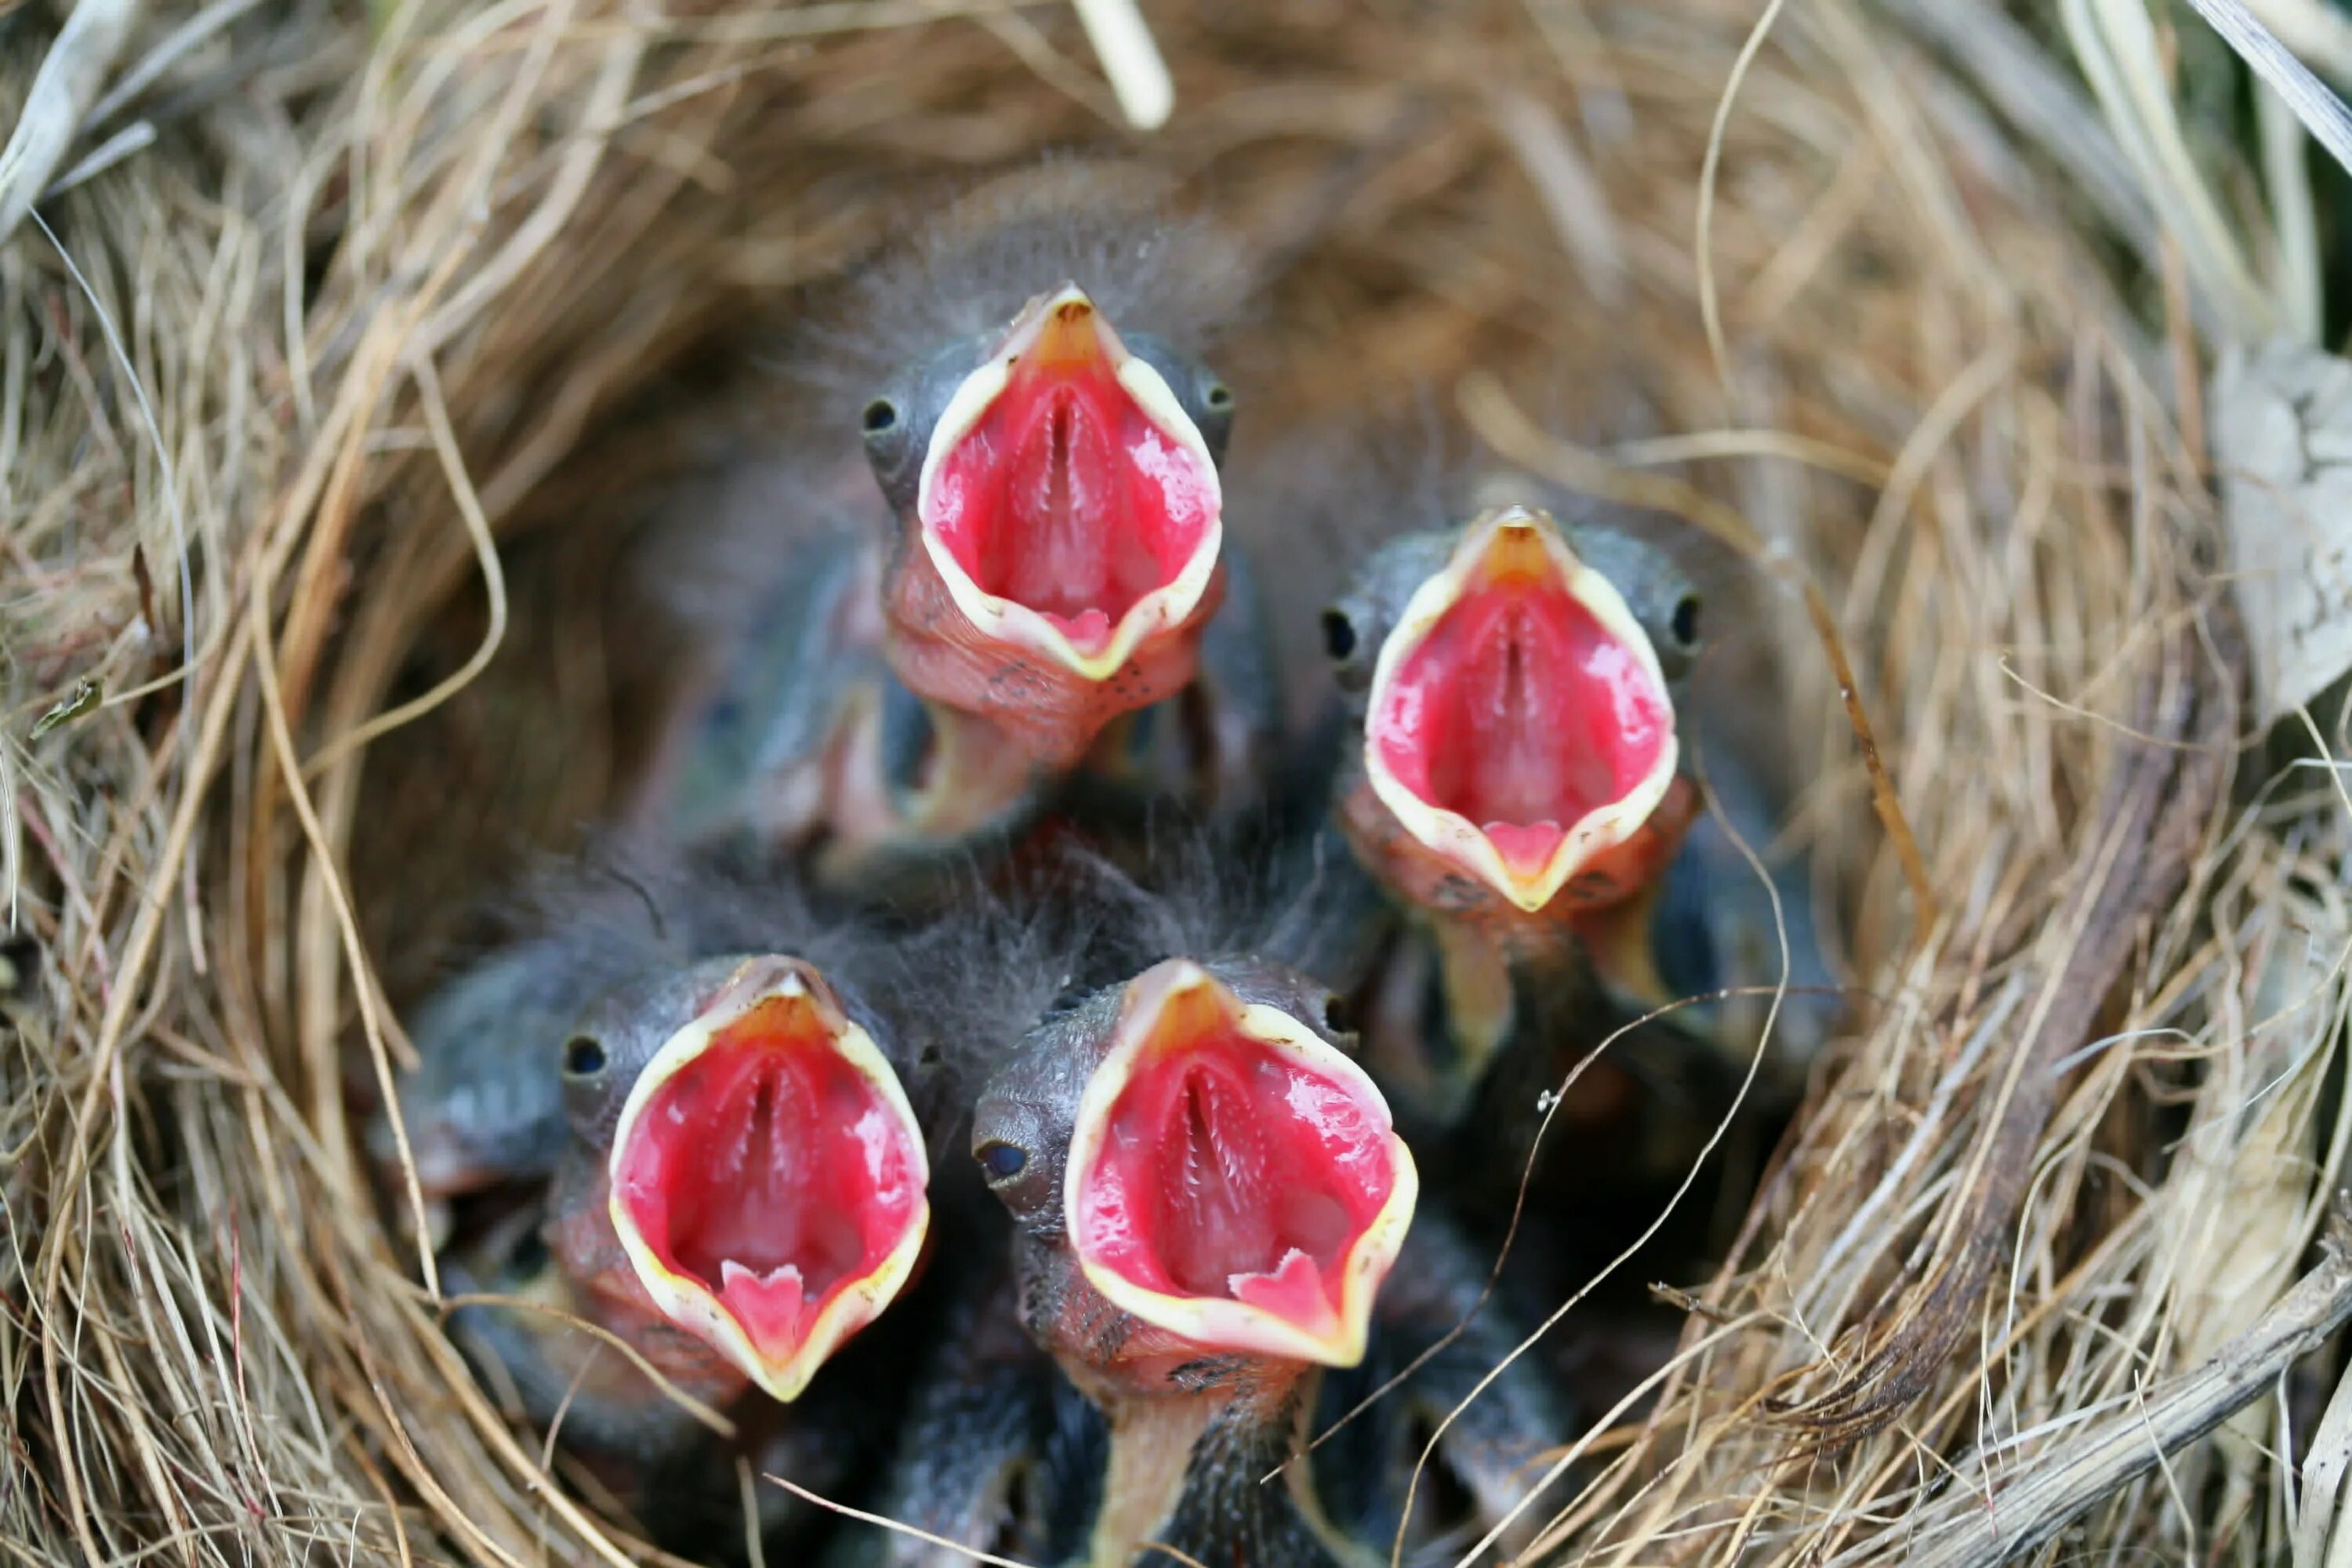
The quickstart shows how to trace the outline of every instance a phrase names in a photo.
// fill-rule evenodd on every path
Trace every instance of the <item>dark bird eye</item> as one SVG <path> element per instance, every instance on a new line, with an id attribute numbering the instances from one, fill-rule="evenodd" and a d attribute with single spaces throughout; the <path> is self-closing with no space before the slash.
<path id="1" fill-rule="evenodd" d="M 1344 1035 L 1352 1032 L 1353 1025 L 1352 1010 L 1346 1000 L 1338 994 L 1328 994 L 1325 999 L 1323 1009 L 1323 1020 L 1327 1028 L 1334 1034 Z"/>
<path id="2" fill-rule="evenodd" d="M 1675 603 L 1671 615 L 1669 628 L 1675 640 L 1685 648 L 1696 646 L 1700 632 L 1701 603 L 1696 595 L 1685 595 Z"/>
<path id="3" fill-rule="evenodd" d="M 899 410 L 895 402 L 887 397 L 877 397 L 866 405 L 862 414 L 862 426 L 865 434 L 870 437 L 885 434 L 896 427 L 899 420 Z"/>
<path id="4" fill-rule="evenodd" d="M 509 1260 L 509 1266 L 516 1274 L 526 1277 L 536 1276 L 547 1264 L 551 1256 L 541 1228 L 535 1225 L 527 1228 L 519 1238 Z"/>
<path id="5" fill-rule="evenodd" d="M 992 1186 L 1011 1180 L 1020 1175 L 1025 1168 L 1028 1157 L 1025 1151 L 1011 1143 L 992 1141 L 976 1151 L 976 1157 Z"/>
<path id="6" fill-rule="evenodd" d="M 1350 658 L 1356 650 L 1358 639 L 1354 626 L 1343 611 L 1334 607 L 1323 611 L 1321 621 L 1325 647 L 1328 657 L 1335 661 L 1343 661 Z"/>
<path id="7" fill-rule="evenodd" d="M 606 1065 L 606 1052 L 601 1042 L 593 1037 L 583 1035 L 574 1037 L 567 1041 L 563 1048 L 562 1069 L 567 1076 L 577 1078 L 591 1077 L 603 1071 Z"/>
<path id="8" fill-rule="evenodd" d="M 1212 411 L 1221 413 L 1230 410 L 1234 403 L 1234 396 L 1229 387 L 1222 382 L 1213 382 L 1205 391 L 1203 396 L 1206 407 Z"/>

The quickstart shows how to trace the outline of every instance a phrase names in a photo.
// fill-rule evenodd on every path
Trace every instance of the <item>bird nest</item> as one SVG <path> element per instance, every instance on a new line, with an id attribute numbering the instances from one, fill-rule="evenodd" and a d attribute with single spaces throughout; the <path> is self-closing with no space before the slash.
<path id="1" fill-rule="evenodd" d="M 499 1411 L 443 1334 L 446 1307 L 364 1162 L 353 1100 L 404 1058 L 398 1013 L 487 885 L 607 805 L 636 762 L 662 660 L 613 602 L 633 489 L 666 459 L 669 413 L 711 393 L 708 367 L 870 256 L 929 200 L 1069 145 L 1118 149 L 1230 229 L 1261 307 L 1241 331 L 1242 453 L 1400 406 L 1580 491 L 1669 514 L 1728 547 L 1779 665 L 1762 702 L 1807 784 L 1788 832 L 1843 931 L 1852 1004 L 1752 1194 L 1683 1184 L 1669 1203 L 1720 1207 L 1712 1258 L 1656 1288 L 1671 1331 L 1527 1484 L 1559 1561 L 1990 1563 L 2029 1547 L 2265 1562 L 2326 1545 L 2344 1452 L 2314 1350 L 2352 1306 L 2326 1226 L 2347 1128 L 2330 1074 L 2344 1004 L 2339 797 L 2324 769 L 2241 790 L 2245 643 L 2220 569 L 2194 292 L 2071 72 L 1987 7 L 1697 0 L 1349 9 L 1320 0 L 1150 6 L 1178 98 L 1164 129 L 1132 133 L 1074 14 L 949 0 L 849 0 L 782 10 L 630 4 L 211 5 L 171 17 L 83 0 L 73 19 L 127 73 L 71 84 L 60 193 L 0 247 L 0 633 L 8 939 L 0 1040 L 0 1539 L 26 1561 L 628 1560 L 650 1552 L 566 1460 Z M 0 5 L 0 105 L 26 103 L 43 20 Z M 1643 1285 L 1666 1267 L 1636 1251 L 1613 1275 Z M 1548 1331 L 1585 1331 L 1582 1297 Z"/>

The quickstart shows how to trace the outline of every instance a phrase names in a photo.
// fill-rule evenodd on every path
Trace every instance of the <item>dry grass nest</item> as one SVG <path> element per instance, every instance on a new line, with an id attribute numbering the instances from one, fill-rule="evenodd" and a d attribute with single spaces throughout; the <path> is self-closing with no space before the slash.
<path id="1" fill-rule="evenodd" d="M 2325 1343 L 2352 1299 L 2326 1228 L 2348 1128 L 2336 1074 L 2352 917 L 2339 889 L 2347 807 L 2329 771 L 2261 766 L 2209 476 L 2198 285 L 2071 71 L 1987 8 L 1799 1 L 1660 0 L 1349 8 L 1323 0 L 1153 5 L 1180 103 L 1165 130 L 1129 133 L 1073 14 L 944 0 L 849 0 L 781 10 L 577 0 L 224 3 L 151 17 L 83 0 L 131 26 L 119 61 L 155 65 L 76 144 L 145 122 L 0 246 L 0 818 L 9 915 L 0 1054 L 0 1553 L 11 1561 L 625 1560 L 646 1552 L 476 1386 L 361 1158 L 346 1079 L 373 1082 L 404 1053 L 397 1013 L 471 894 L 602 806 L 629 765 L 630 633 L 604 614 L 614 506 L 651 446 L 613 434 L 885 242 L 914 194 L 1027 165 L 1045 146 L 1125 147 L 1232 229 L 1265 306 L 1244 368 L 1247 443 L 1414 398 L 1501 453 L 1583 490 L 1676 515 L 1746 557 L 1785 667 L 1787 732 L 1810 780 L 1793 826 L 1847 929 L 1857 1001 L 1713 1272 L 1677 1281 L 1681 1339 L 1528 1484 L 1561 1562 L 1991 1563 L 2007 1552 L 2260 1563 L 2326 1549 L 2346 1450 Z M 1653 414 L 1646 434 L 1562 439 L 1576 390 L 1636 385 Z M 47 19 L 0 5 L 0 106 L 26 102 Z"/>

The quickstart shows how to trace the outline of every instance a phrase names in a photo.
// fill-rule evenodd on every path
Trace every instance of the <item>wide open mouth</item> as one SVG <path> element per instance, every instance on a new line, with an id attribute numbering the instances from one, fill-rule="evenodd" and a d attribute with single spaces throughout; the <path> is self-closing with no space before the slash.
<path id="1" fill-rule="evenodd" d="M 1381 800 L 1414 837 L 1529 912 L 1543 908 L 1579 870 L 1638 831 L 1666 793 L 1678 761 L 1674 710 L 1654 648 L 1614 585 L 1576 558 L 1549 516 L 1511 506 L 1474 521 L 1446 567 L 1420 585 L 1380 653 L 1370 690 L 1366 744 L 1368 773 Z"/>
<path id="2" fill-rule="evenodd" d="M 1417 1173 L 1380 1093 L 1361 1069 L 1297 1020 L 1268 1005 L 1246 1004 L 1194 963 L 1171 959 L 1130 983 L 1112 1049 L 1082 1094 L 1070 1154 L 1065 1211 L 1070 1237 L 1086 1278 L 1110 1301 L 1148 1323 L 1207 1347 L 1346 1366 L 1361 1360 L 1372 1300 L 1402 1243 L 1417 1194 Z"/>
<path id="3" fill-rule="evenodd" d="M 1108 679 L 1146 637 L 1181 626 L 1198 605 L 1215 569 L 1222 534 L 1220 479 L 1203 438 L 1157 369 L 1129 353 L 1083 290 L 1068 283 L 1026 308 L 998 353 L 970 374 L 950 398 L 933 433 L 920 476 L 918 504 L 923 543 L 961 611 L 982 631 L 1049 656 L 1086 679 Z"/>
<path id="4" fill-rule="evenodd" d="M 833 1351 L 892 1301 L 912 1268 L 928 1225 L 927 1162 L 920 1132 L 897 1077 L 866 1032 L 845 1016 L 818 973 L 793 959 L 748 959 L 705 1013 L 661 1046 L 634 1087 L 618 1119 L 611 1159 L 611 1217 L 642 1282 L 664 1313 L 719 1350 L 777 1399 L 793 1400 Z"/>

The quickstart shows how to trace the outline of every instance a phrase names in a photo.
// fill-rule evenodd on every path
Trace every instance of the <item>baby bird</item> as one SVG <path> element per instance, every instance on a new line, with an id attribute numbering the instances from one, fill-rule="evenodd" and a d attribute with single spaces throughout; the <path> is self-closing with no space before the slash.
<path id="1" fill-rule="evenodd" d="M 734 538 L 713 584 L 687 580 L 679 608 L 694 623 L 714 623 L 723 658 L 682 728 L 661 790 L 686 833 L 746 829 L 761 844 L 819 845 L 818 868 L 832 884 L 885 900 L 921 900 L 929 872 L 958 855 L 995 856 L 1056 809 L 1101 835 L 1161 798 L 1234 811 L 1260 802 L 1281 726 L 1280 704 L 1257 594 L 1226 541 L 1221 477 L 1234 396 L 1199 355 L 1237 268 L 1204 229 L 1165 221 L 1126 171 L 1060 161 L 948 206 L 912 245 L 855 285 L 823 347 L 803 347 L 793 373 L 855 394 L 866 458 L 862 496 L 852 493 L 806 411 L 789 437 L 755 434 L 716 456 L 709 476 L 679 492 L 669 531 Z"/>
<path id="2" fill-rule="evenodd" d="M 1698 805 L 1695 787 L 1681 775 L 1674 687 L 1698 651 L 1700 599 L 1671 560 L 1626 534 L 1562 527 L 1539 507 L 1511 501 L 1491 506 L 1460 527 L 1402 534 L 1374 552 L 1322 619 L 1326 647 L 1357 731 L 1342 761 L 1332 809 L 1359 858 L 1429 934 L 1441 966 L 1446 1037 L 1454 1055 L 1421 1087 L 1444 1121 L 1457 1117 L 1496 1054 L 1549 994 L 1591 992 L 1584 931 L 1590 921 L 1655 883 Z"/>
<path id="3" fill-rule="evenodd" d="M 888 1052 L 900 1048 L 897 1031 L 805 957 L 764 953 L 708 960 L 623 985 L 592 1007 L 562 1047 L 561 1063 L 571 1139 L 551 1192 L 550 1248 L 598 1321 L 630 1338 L 657 1367 L 709 1404 L 723 1405 L 751 1384 L 790 1404 L 836 1348 L 891 1303 L 912 1272 L 929 1227 L 929 1160 L 922 1129 Z"/>
<path id="4" fill-rule="evenodd" d="M 484 1237 L 443 1258 L 455 1285 L 493 1274 L 518 1303 L 467 1306 L 452 1325 L 530 1419 L 559 1427 L 567 1448 L 604 1464 L 617 1489 L 644 1497 L 665 1521 L 729 1518 L 735 1498 L 731 1452 L 830 1498 L 855 1494 L 880 1467 L 913 1358 L 935 1328 L 935 1300 L 910 1304 L 942 1215 L 950 1239 L 935 1276 L 952 1301 L 977 1258 L 1002 1259 L 1003 1221 L 966 1153 L 974 1079 L 1062 984 L 1044 927 L 983 905 L 983 918 L 912 926 L 860 918 L 812 903 L 786 873 L 689 861 L 654 885 L 699 914 L 701 934 L 760 932 L 760 944 L 704 958 L 640 947 L 549 1045 L 540 1067 L 555 1087 L 562 1143 L 549 1191 L 522 1240 Z M 677 1390 L 733 1421 L 739 1433 L 723 1447 L 631 1360 L 566 1319 L 579 1318 L 620 1342 Z M 787 1493 L 762 1487 L 762 1509 L 791 1524 L 806 1521 Z M 957 903 L 979 897 L 978 878 L 968 869 Z"/>
<path id="5" fill-rule="evenodd" d="M 991 1471 L 1027 1477 L 1043 1514 L 1015 1515 L 1039 1562 L 1124 1564 L 1156 1543 L 1201 1561 L 1290 1565 L 1381 1563 L 1399 1531 L 1415 1547 L 1467 1523 L 1483 1532 L 1508 1502 L 1517 1465 L 1560 1439 L 1566 1414 L 1530 1363 L 1510 1367 L 1436 1446 L 1434 1492 L 1474 1499 L 1468 1521 L 1425 1505 L 1405 1520 L 1405 1484 L 1423 1438 L 1517 1338 L 1496 1306 L 1461 1332 L 1485 1274 L 1441 1217 L 1418 1223 L 1419 1174 L 1378 1090 L 1353 1060 L 1336 992 L 1296 961 L 1355 962 L 1355 944 L 1334 937 L 1330 887 L 1297 871 L 1320 858 L 1302 844 L 1267 846 L 1257 874 L 1233 875 L 1225 839 L 1176 834 L 1157 840 L 1150 888 L 1099 872 L 1078 881 L 1085 902 L 1114 912 L 1065 1004 L 1029 1031 L 991 1079 L 974 1110 L 971 1150 L 1013 1226 L 1013 1310 L 1097 1416 L 1082 1420 L 1045 1369 L 1007 1351 L 992 1363 L 1032 1446 Z M 1311 1458 L 1307 1439 L 1425 1350 L 1430 1362 Z M 1391 1273 L 1401 1254 L 1415 1279 Z"/>
<path id="6" fill-rule="evenodd" d="M 1298 1453 L 1319 1367 L 1354 1365 L 1364 1358 L 1374 1298 L 1402 1242 L 1419 1187 L 1413 1164 L 1377 1092 L 1323 1020 L 1332 996 L 1314 982 L 1261 960 L 1172 958 L 1093 994 L 1032 1032 L 994 1077 L 974 1112 L 973 1156 L 1013 1219 L 1023 1322 L 1109 1424 L 1100 1494 L 1077 1562 L 1120 1564 L 1153 1542 L 1199 1558 L 1276 1564 L 1338 1563 L 1343 1554 L 1302 1465 L 1271 1486 L 1258 1482 Z"/>
<path id="7" fill-rule="evenodd" d="M 716 1411 L 740 1410 L 751 1389 L 793 1405 L 836 1354 L 895 1300 L 913 1275 L 929 1231 L 930 1153 L 914 1099 L 937 1100 L 908 1015 L 867 1005 L 854 974 L 877 994 L 920 1011 L 879 946 L 835 928 L 818 928 L 794 951 L 726 955 L 647 971 L 620 984 L 584 1011 L 546 1064 L 560 1087 L 567 1135 L 544 1209 L 547 1267 L 525 1271 L 530 1293 L 615 1335 L 673 1386 Z M 534 1420 L 546 1425 L 561 1412 L 572 1446 L 647 1465 L 676 1453 L 697 1429 L 627 1358 L 606 1353 L 542 1316 L 490 1309 L 468 1324 Z"/>
<path id="8" fill-rule="evenodd" d="M 1204 231 L 1160 219 L 1118 169 L 1062 163 L 950 209 L 916 250 L 867 282 L 856 306 L 861 324 L 890 324 L 894 345 L 859 416 L 872 468 L 897 525 L 882 583 L 887 658 L 933 720 L 927 778 L 943 793 L 1001 791 L 1003 757 L 1053 777 L 1087 766 L 1115 773 L 1140 760 L 1180 770 L 1158 786 L 1190 801 L 1248 792 L 1273 742 L 1276 698 L 1253 593 L 1218 625 L 1232 580 L 1220 474 L 1234 408 L 1232 389 L 1198 357 L 1205 329 L 1236 282 L 1236 261 Z"/>

